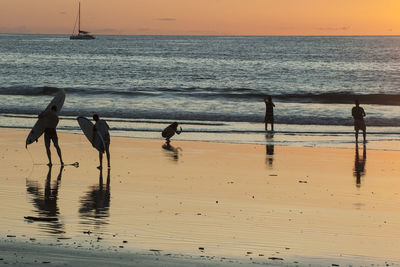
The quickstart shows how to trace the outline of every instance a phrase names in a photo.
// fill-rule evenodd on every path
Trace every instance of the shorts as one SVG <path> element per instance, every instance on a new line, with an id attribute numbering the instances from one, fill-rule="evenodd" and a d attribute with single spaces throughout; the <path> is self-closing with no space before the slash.
<path id="1" fill-rule="evenodd" d="M 264 119 L 265 123 L 274 123 L 274 118 L 273 114 L 271 115 L 266 115 L 265 117 L 265 121 Z"/>
<path id="2" fill-rule="evenodd" d="M 361 131 L 366 131 L 366 127 L 365 122 L 364 120 L 356 119 L 354 121 L 354 130 L 356 131 L 363 130 Z"/>
<path id="3" fill-rule="evenodd" d="M 102 135 L 103 140 L 106 146 L 109 146 L 110 144 L 110 137 L 109 133 L 104 133 L 106 134 Z"/>
<path id="4" fill-rule="evenodd" d="M 58 146 L 58 138 L 57 133 L 55 128 L 46 128 L 44 132 L 44 140 L 46 147 L 50 146 L 50 140 L 52 140 L 54 145 L 57 146 Z"/>

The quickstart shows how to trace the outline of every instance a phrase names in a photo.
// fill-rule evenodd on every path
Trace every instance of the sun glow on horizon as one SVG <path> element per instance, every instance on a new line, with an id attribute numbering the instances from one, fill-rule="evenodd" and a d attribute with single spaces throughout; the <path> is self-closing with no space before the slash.
<path id="1" fill-rule="evenodd" d="M 116 0 L 111 2 L 104 0 L 81 0 L 82 8 L 82 28 L 97 34 L 167 35 L 393 35 L 400 34 L 400 0 L 301 0 L 201 0 Z M 52 0 L 1 0 L 0 5 L 0 33 L 56 33 L 67 34 L 71 33 L 76 17 L 79 1 L 63 0 L 56 1 Z"/>

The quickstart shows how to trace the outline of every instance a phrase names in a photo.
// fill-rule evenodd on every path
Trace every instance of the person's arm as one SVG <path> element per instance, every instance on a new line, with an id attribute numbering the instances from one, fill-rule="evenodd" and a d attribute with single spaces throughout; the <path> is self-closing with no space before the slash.
<path id="1" fill-rule="evenodd" d="M 275 106 L 276 105 L 272 102 L 271 102 L 273 106 L 274 108 Z"/>
<path id="2" fill-rule="evenodd" d="M 107 127 L 107 129 L 111 129 L 110 128 L 106 121 L 105 122 L 105 123 Z"/>
<path id="3" fill-rule="evenodd" d="M 179 135 L 182 131 L 182 127 L 180 127 L 180 131 L 176 131 L 177 134 Z"/>
<path id="4" fill-rule="evenodd" d="M 363 117 L 367 116 L 366 115 L 365 111 L 364 110 L 363 108 L 362 111 Z"/>
<path id="5" fill-rule="evenodd" d="M 42 111 L 44 112 L 41 112 L 38 116 L 39 119 L 43 118 L 47 115 L 47 111 Z"/>

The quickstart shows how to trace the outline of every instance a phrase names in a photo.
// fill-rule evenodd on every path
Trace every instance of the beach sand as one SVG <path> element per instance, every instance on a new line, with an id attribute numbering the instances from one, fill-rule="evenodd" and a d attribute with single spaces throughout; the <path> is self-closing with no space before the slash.
<path id="1" fill-rule="evenodd" d="M 357 154 L 355 149 L 312 148 L 183 141 L 173 140 L 170 147 L 163 147 L 163 140 L 112 137 L 111 143 L 111 170 L 98 171 L 98 155 L 83 135 L 59 133 L 59 141 L 65 163 L 79 162 L 79 169 L 69 165 L 62 169 L 56 164 L 49 170 L 42 138 L 25 150 L 25 139 L 29 130 L 11 129 L 0 129 L 0 200 L 2 204 L 2 215 L 0 219 L 0 262 L 18 265 L 42 263 L 96 266 L 116 265 L 127 266 L 211 266 L 267 264 L 281 266 L 313 266 L 352 265 L 400 265 L 400 152 L 371 150 L 360 145 Z M 25 220 L 24 216 L 55 219 L 49 222 Z M 58 162 L 57 154 L 52 146 L 53 164 Z"/>

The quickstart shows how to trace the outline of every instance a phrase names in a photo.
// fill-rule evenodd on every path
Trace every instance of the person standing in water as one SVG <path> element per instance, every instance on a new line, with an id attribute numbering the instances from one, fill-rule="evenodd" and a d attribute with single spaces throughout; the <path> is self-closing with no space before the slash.
<path id="1" fill-rule="evenodd" d="M 268 96 L 268 101 L 265 97 L 264 101 L 266 106 L 265 123 L 265 130 L 268 131 L 268 123 L 272 124 L 271 125 L 271 131 L 274 131 L 274 120 L 273 109 L 275 106 L 273 102 L 272 101 L 272 97 L 270 96 Z"/>
<path id="2" fill-rule="evenodd" d="M 180 127 L 180 131 L 177 130 L 178 126 L 178 124 L 179 123 L 175 122 L 173 123 L 167 127 L 162 131 L 162 137 L 166 138 L 166 143 L 169 144 L 170 142 L 170 138 L 175 135 L 175 133 L 179 135 L 182 131 L 182 127 Z"/>
<path id="3" fill-rule="evenodd" d="M 358 143 L 358 136 L 359 130 L 362 130 L 363 132 L 363 140 L 365 144 L 366 142 L 366 125 L 364 119 L 365 115 L 366 116 L 365 112 L 363 108 L 359 106 L 359 101 L 357 100 L 355 100 L 355 104 L 356 106 L 352 108 L 352 115 L 354 119 L 354 126 L 356 143 Z"/>
<path id="4" fill-rule="evenodd" d="M 58 144 L 58 138 L 56 130 L 59 120 L 59 118 L 57 114 L 57 106 L 53 105 L 50 110 L 47 110 L 41 113 L 38 117 L 44 119 L 45 130 L 44 131 L 44 141 L 46 149 L 47 155 L 49 161 L 48 166 L 52 166 L 51 154 L 50 147 L 50 141 L 53 141 L 53 144 L 56 149 L 58 155 L 60 160 L 60 164 L 64 166 L 64 163 L 62 159 L 61 150 Z"/>
<path id="5" fill-rule="evenodd" d="M 108 168 L 110 168 L 110 154 L 109 150 L 110 142 L 110 136 L 109 131 L 110 127 L 109 126 L 105 120 L 99 118 L 98 114 L 94 114 L 93 117 L 94 122 L 95 120 L 95 124 L 93 130 L 93 144 L 96 137 L 96 132 L 98 132 L 103 139 L 105 147 L 105 150 L 107 158 Z M 103 153 L 99 152 L 99 159 L 100 165 L 96 168 L 101 169 L 102 169 L 102 167 Z"/>

